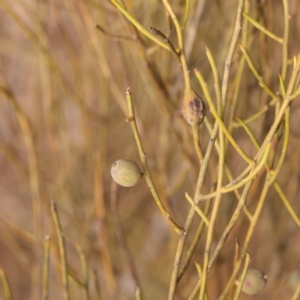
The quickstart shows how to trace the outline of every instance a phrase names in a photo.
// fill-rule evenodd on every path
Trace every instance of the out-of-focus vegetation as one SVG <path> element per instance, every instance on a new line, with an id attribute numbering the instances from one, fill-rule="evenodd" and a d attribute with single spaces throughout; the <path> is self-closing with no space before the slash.
<path id="1" fill-rule="evenodd" d="M 163 0 L 66 0 L 60 1 L 0 0 L 0 166 L 0 255 L 1 299 L 149 299 L 211 299 L 298 299 L 300 292 L 300 204 L 299 200 L 300 154 L 299 108 L 300 58 L 300 0 L 253 0 L 249 1 Z M 121 158 L 135 160 L 144 171 L 144 178 L 136 186 L 129 188 L 118 186 L 111 180 L 110 170 L 113 162 Z M 189 77 L 194 90 L 206 102 L 206 117 L 200 128 L 186 123 L 181 114 L 181 108 Z M 239 292 L 248 268 L 263 270 L 268 276 L 268 284 L 258 295 L 250 296 Z M 147 27 L 154 27 L 164 35 L 153 35 Z M 137 148 L 137 131 L 144 149 Z M 128 109 L 133 102 L 135 114 Z M 194 211 L 195 201 L 201 210 Z M 171 16 L 173 11 L 180 27 Z M 136 29 L 137 21 L 143 28 Z"/>

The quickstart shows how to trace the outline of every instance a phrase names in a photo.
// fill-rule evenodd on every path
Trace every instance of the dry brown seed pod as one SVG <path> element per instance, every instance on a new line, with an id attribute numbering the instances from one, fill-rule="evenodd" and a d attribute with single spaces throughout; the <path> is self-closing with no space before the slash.
<path id="1" fill-rule="evenodd" d="M 243 286 L 242 291 L 247 294 L 252 295 L 254 295 L 260 292 L 265 286 L 267 282 L 267 275 L 263 272 L 259 270 L 255 269 L 249 269 L 247 272 L 247 273 Z"/>
<path id="2" fill-rule="evenodd" d="M 138 165 L 133 161 L 126 159 L 119 159 L 112 164 L 111 170 L 111 174 L 115 182 L 122 186 L 127 187 L 131 187 L 137 184 L 138 182 L 142 177 L 142 173 Z"/>
<path id="3" fill-rule="evenodd" d="M 195 121 L 198 126 L 202 123 L 206 113 L 206 109 L 204 101 L 192 90 L 187 94 L 186 94 L 183 101 L 182 112 L 183 116 L 187 122 L 191 125 L 193 125 Z"/>

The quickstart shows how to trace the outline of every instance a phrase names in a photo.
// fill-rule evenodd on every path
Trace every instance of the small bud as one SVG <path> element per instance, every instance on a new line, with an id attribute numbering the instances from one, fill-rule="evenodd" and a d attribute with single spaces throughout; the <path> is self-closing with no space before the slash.
<path id="1" fill-rule="evenodd" d="M 249 269 L 246 276 L 243 286 L 242 291 L 247 294 L 252 295 L 254 295 L 260 292 L 265 286 L 267 282 L 267 275 L 265 275 L 265 273 L 259 270 L 255 269 Z"/>
<path id="2" fill-rule="evenodd" d="M 130 160 L 126 159 L 119 159 L 112 164 L 111 170 L 111 174 L 115 182 L 122 186 L 127 187 L 131 187 L 137 184 L 140 179 L 142 178 L 142 173 L 138 165 L 134 162 Z"/>
<path id="3" fill-rule="evenodd" d="M 194 92 L 193 91 L 188 94 L 186 94 L 186 95 L 183 102 L 182 111 L 183 116 L 187 122 L 191 125 L 193 125 L 195 121 L 198 126 L 202 123 L 205 116 L 206 110 L 204 101 Z"/>

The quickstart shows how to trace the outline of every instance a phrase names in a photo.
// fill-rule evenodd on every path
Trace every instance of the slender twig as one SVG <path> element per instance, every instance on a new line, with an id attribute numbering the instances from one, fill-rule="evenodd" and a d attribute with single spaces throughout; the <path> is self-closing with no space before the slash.
<path id="1" fill-rule="evenodd" d="M 203 271 L 200 265 L 200 263 L 199 265 L 196 261 L 195 264 L 198 272 L 199 278 L 200 282 L 203 274 Z M 208 294 L 206 289 L 205 292 L 204 300 L 207 300 L 208 298 Z M 199 298 L 200 300 L 200 296 L 199 294 Z"/>
<path id="2" fill-rule="evenodd" d="M 239 241 L 236 237 L 235 242 L 235 250 L 234 259 L 234 263 L 233 266 L 234 264 L 234 268 L 237 262 L 239 257 L 240 245 Z"/>
<path id="3" fill-rule="evenodd" d="M 141 300 L 142 299 L 141 296 L 140 290 L 138 287 L 136 290 L 135 296 L 136 300 Z"/>
<path id="4" fill-rule="evenodd" d="M 176 287 L 176 285 L 182 277 L 185 271 L 193 253 L 196 247 L 200 236 L 202 232 L 201 223 L 198 229 L 197 233 L 189 250 L 183 267 L 179 274 L 179 268 L 186 239 L 188 232 L 190 228 L 196 212 L 194 208 L 192 207 L 188 215 L 184 227 L 186 233 L 181 235 L 178 243 L 175 256 L 173 269 L 171 277 L 171 281 L 170 285 L 171 287 L 169 291 L 169 300 L 173 299 Z M 217 124 L 216 124 L 211 135 L 210 141 L 207 147 L 201 166 L 198 177 L 194 195 L 194 201 L 197 205 L 199 203 L 198 198 L 201 193 L 206 172 L 211 155 L 213 149 L 216 136 L 218 132 L 218 128 Z M 207 207 L 209 210 L 209 203 Z"/>
<path id="5" fill-rule="evenodd" d="M 88 287 L 89 281 L 89 275 L 87 263 L 86 258 L 80 245 L 78 244 L 76 244 L 76 248 L 79 255 L 82 269 L 83 274 L 84 292 L 84 300 L 88 300 L 89 298 L 89 289 L 88 291 L 89 285 Z"/>
<path id="6" fill-rule="evenodd" d="M 241 16 L 243 8 L 244 0 L 239 0 L 238 12 L 233 35 L 231 41 L 227 57 L 225 63 L 223 80 L 222 89 L 222 100 L 225 107 L 227 93 L 230 70 L 233 56 L 236 46 L 240 30 L 241 30 Z M 186 239 L 187 233 L 188 233 L 195 215 L 195 210 L 192 208 L 189 212 L 184 226 L 186 233 L 186 235 L 182 235 L 179 240 L 176 251 L 173 270 L 171 278 L 171 283 L 173 283 L 183 276 L 186 267 L 181 270 L 183 270 L 178 277 L 179 267 Z M 218 133 L 219 127 L 216 121 L 203 160 L 198 177 L 197 183 L 194 196 L 194 202 L 198 204 L 198 198 L 201 193 L 205 175 L 207 170 L 208 163 L 212 152 L 215 140 Z M 194 239 L 192 247 L 189 250 L 189 258 L 194 251 L 198 241 L 198 239 Z M 170 292 L 169 295 L 169 300 L 173 299 L 174 292 L 172 293 L 170 298 Z M 201 230 L 198 231 L 199 235 L 201 234 Z M 189 260 L 188 258 L 187 262 L 188 264 Z"/>
<path id="7" fill-rule="evenodd" d="M 186 0 L 185 11 L 183 22 L 182 26 L 181 27 L 182 30 L 184 30 L 189 17 L 190 5 L 190 0 Z"/>
<path id="8" fill-rule="evenodd" d="M 243 15 L 248 21 L 258 29 L 271 38 L 280 43 L 283 43 L 283 39 L 277 36 L 268 30 L 262 25 L 251 17 L 246 13 L 244 11 Z"/>
<path id="9" fill-rule="evenodd" d="M 235 51 L 239 36 L 242 26 L 242 14 L 245 0 L 239 0 L 236 19 L 235 24 L 234 30 L 230 44 L 227 56 L 225 60 L 224 73 L 223 72 L 222 91 L 222 98 L 223 106 L 225 107 L 227 100 L 227 95 L 229 78 L 233 56 Z"/>
<path id="10" fill-rule="evenodd" d="M 236 291 L 235 295 L 233 299 L 234 300 L 238 300 L 243 287 L 243 286 L 247 273 L 251 260 L 251 257 L 249 253 L 246 253 L 245 265 L 244 266 L 243 271 L 240 278 Z"/>
<path id="11" fill-rule="evenodd" d="M 276 179 L 283 165 L 285 159 L 288 146 L 289 139 L 290 133 L 290 110 L 289 106 L 286 110 L 285 115 L 285 129 L 283 146 L 279 160 L 276 167 L 271 173 L 270 179 L 270 183 L 273 183 Z"/>
<path id="12" fill-rule="evenodd" d="M 282 63 L 282 69 L 281 73 L 284 80 L 285 80 L 287 71 L 288 63 L 288 53 L 289 33 L 289 5 L 288 0 L 283 0 L 284 16 L 284 27 L 283 44 Z"/>
<path id="13" fill-rule="evenodd" d="M 234 116 L 236 111 L 236 107 L 238 102 L 240 93 L 242 86 L 243 76 L 245 69 L 245 64 L 246 60 L 244 56 L 241 56 L 238 65 L 238 69 L 234 82 L 234 91 L 230 107 L 228 128 L 230 133 L 232 132 L 234 125 Z M 251 46 L 252 43 L 254 39 L 254 35 L 252 33 L 251 39 L 249 39 L 249 33 L 248 26 L 249 28 L 249 23 L 248 21 L 244 19 L 243 21 L 243 25 L 242 38 L 241 44 L 249 46 Z M 244 11 L 248 13 L 250 8 L 250 5 L 249 0 L 246 0 L 245 3 L 244 7 Z M 227 141 L 226 145 L 226 149 L 227 149 L 228 143 Z"/>
<path id="14" fill-rule="evenodd" d="M 85 288 L 85 284 L 79 279 L 78 279 L 76 275 L 68 271 L 68 279 L 69 279 L 74 283 L 81 289 L 84 290 Z"/>
<path id="15" fill-rule="evenodd" d="M 275 180 L 273 183 L 274 187 L 289 213 L 290 213 L 292 217 L 299 227 L 300 225 L 300 219 L 289 202 L 282 189 L 278 182 Z M 238 119 L 238 120 L 241 124 L 245 130 L 246 132 L 250 137 L 253 143 L 257 149 L 261 148 L 257 140 L 254 136 L 252 132 L 246 124 L 242 121 Z M 286 117 L 286 126 L 285 131 L 284 144 L 282 152 L 281 157 L 285 156 L 286 150 L 288 143 L 287 141 L 289 137 L 287 134 L 289 131 L 289 114 L 287 119 Z M 268 163 L 266 163 L 266 170 L 269 171 L 270 167 Z M 274 170 L 270 178 L 270 181 L 273 175 L 274 177 Z M 278 167 L 278 172 L 276 172 L 277 176 L 280 169 Z"/>
<path id="16" fill-rule="evenodd" d="M 291 300 L 295 300 L 299 299 L 300 291 L 300 279 L 295 290 L 291 299 Z"/>
<path id="17" fill-rule="evenodd" d="M 242 261 L 247 249 L 255 227 L 262 210 L 264 204 L 266 200 L 266 197 L 270 187 L 269 179 L 271 175 L 267 172 L 265 179 L 264 185 L 252 218 L 250 222 L 243 246 L 243 247 L 240 254 L 240 258 L 236 265 L 226 286 L 222 294 L 219 298 L 220 300 L 224 300 L 225 298 L 228 294 L 236 276 L 239 269 L 241 265 Z"/>
<path id="18" fill-rule="evenodd" d="M 205 82 L 203 77 L 199 71 L 195 69 L 195 72 L 196 76 L 200 83 L 207 101 L 210 107 L 211 112 L 216 120 L 222 131 L 223 131 L 227 138 L 235 149 L 241 156 L 249 165 L 253 165 L 255 163 L 241 148 L 236 142 L 231 135 L 226 127 L 224 123 L 219 115 L 208 90 L 206 82 Z"/>
<path id="19" fill-rule="evenodd" d="M 3 268 L 1 266 L 0 268 L 0 275 L 2 282 L 4 290 L 4 293 L 7 300 L 12 300 L 14 299 L 13 296 L 9 282 L 7 278 L 7 276 Z"/>
<path id="20" fill-rule="evenodd" d="M 153 27 L 148 27 L 148 30 L 159 40 L 163 42 L 168 45 L 169 49 L 170 49 L 171 53 L 173 53 L 176 58 L 180 60 L 180 54 L 178 53 L 173 45 L 167 37 L 159 30 Z"/>
<path id="21" fill-rule="evenodd" d="M 165 49 L 170 50 L 168 46 L 163 42 L 159 40 L 153 35 L 141 24 L 120 4 L 117 0 L 111 0 L 111 1 L 123 14 L 139 31 L 152 40 L 158 44 Z"/>
<path id="22" fill-rule="evenodd" d="M 187 251 L 185 256 L 178 273 L 177 282 L 178 283 L 182 277 L 190 262 L 193 254 L 195 250 L 197 244 L 200 239 L 201 235 L 202 235 L 205 223 L 203 219 L 201 219 L 201 221 L 198 226 L 198 228 L 195 234 L 194 234 L 192 242 L 188 250 Z M 204 214 L 207 216 L 211 206 L 212 201 L 207 201 L 204 211 Z"/>
<path id="23" fill-rule="evenodd" d="M 247 119 L 243 120 L 244 123 L 248 124 L 254 121 L 261 116 L 271 108 L 269 107 L 273 107 L 276 103 L 277 104 L 280 99 L 280 97 L 278 97 L 273 99 L 260 110 Z M 234 124 L 233 122 L 233 127 L 236 128 L 242 126 L 239 123 L 235 122 Z"/>
<path id="24" fill-rule="evenodd" d="M 290 97 L 291 101 L 292 100 L 299 96 L 300 94 L 300 87 L 298 87 L 298 88 Z"/>
<path id="25" fill-rule="evenodd" d="M 50 236 L 46 236 L 44 242 L 44 255 L 43 274 L 43 300 L 48 300 L 49 294 L 49 258 L 51 241 Z"/>
<path id="26" fill-rule="evenodd" d="M 180 54 L 180 60 L 184 76 L 185 86 L 185 95 L 189 95 L 190 94 L 192 89 L 190 79 L 189 70 L 188 68 L 184 50 L 184 40 L 181 26 L 170 4 L 168 0 L 162 0 L 163 3 L 166 9 L 170 15 L 172 19 L 176 29 L 177 36 Z"/>
<path id="27" fill-rule="evenodd" d="M 247 61 L 248 64 L 251 70 L 259 82 L 260 86 L 262 86 L 269 95 L 274 99 L 276 99 L 280 97 L 276 95 L 265 82 L 263 79 L 263 78 L 258 72 L 250 56 L 245 48 L 241 45 L 240 44 L 240 48 Z"/>
<path id="28" fill-rule="evenodd" d="M 230 182 L 227 186 L 230 186 L 237 183 L 238 182 L 247 174 L 248 174 L 251 168 L 248 167 L 236 178 L 234 180 L 231 172 L 227 161 L 225 159 L 225 172 L 227 176 L 227 177 Z M 205 124 L 210 134 L 212 133 L 212 127 L 208 120 L 206 118 L 205 120 Z M 246 215 L 249 219 L 251 219 L 251 215 L 246 206 L 243 209 Z M 234 190 L 233 192 L 235 193 L 237 200 L 238 202 L 240 198 L 240 194 L 238 190 Z M 218 141 L 215 142 L 215 147 L 218 153 L 220 152 L 220 149 Z"/>
<path id="29" fill-rule="evenodd" d="M 203 159 L 203 154 L 200 143 L 199 126 L 197 123 L 198 122 L 193 122 L 192 128 L 193 132 L 194 145 L 196 150 L 200 165 Z"/>
<path id="30" fill-rule="evenodd" d="M 225 243 L 226 240 L 228 236 L 236 222 L 246 202 L 247 197 L 253 180 L 252 180 L 245 185 L 244 189 L 239 202 L 229 222 L 225 228 L 223 233 L 212 256 L 211 257 L 208 268 L 209 273 L 220 251 Z M 200 281 L 198 281 L 194 289 L 194 293 L 198 291 L 200 287 Z M 236 266 L 237 272 L 239 268 L 238 262 L 237 261 Z"/>
<path id="31" fill-rule="evenodd" d="M 203 268 L 202 276 L 201 280 L 199 300 L 203 300 L 205 297 L 206 285 L 208 270 L 211 248 L 213 237 L 214 227 L 217 217 L 222 195 L 221 188 L 222 188 L 224 173 L 225 151 L 225 141 L 224 136 L 222 131 L 220 129 L 219 133 L 220 145 L 220 149 L 218 171 L 218 179 L 216 193 L 216 197 L 213 205 L 212 212 L 208 229 L 205 248 Z M 221 113 L 222 111 L 222 107 L 220 107 Z"/>
<path id="32" fill-rule="evenodd" d="M 206 298 L 205 295 L 207 294 L 206 289 L 206 283 L 207 279 L 210 256 L 212 242 L 213 238 L 214 226 L 216 221 L 221 199 L 222 195 L 221 189 L 222 187 L 224 175 L 225 153 L 225 139 L 223 130 L 219 130 L 220 149 L 219 154 L 218 177 L 216 192 L 216 197 L 214 203 L 210 220 L 210 224 L 208 226 L 208 231 L 206 241 L 205 249 L 203 266 L 201 282 L 200 287 L 199 300 L 202 300 Z M 219 75 L 215 62 L 208 48 L 207 47 L 206 52 L 207 56 L 212 68 L 214 77 L 215 86 L 215 90 L 217 97 L 218 115 L 223 122 L 223 110 L 225 106 L 225 99 L 226 95 L 224 93 L 224 103 L 222 100 L 222 94 Z M 211 105 L 212 102 L 208 103 Z"/>
<path id="33" fill-rule="evenodd" d="M 65 244 L 65 240 L 61 225 L 58 214 L 55 202 L 51 199 L 51 211 L 55 226 L 57 236 L 58 240 L 59 250 L 61 262 L 62 281 L 63 287 L 63 298 L 64 300 L 68 300 L 70 299 L 69 288 L 68 279 L 67 258 Z"/>
<path id="34" fill-rule="evenodd" d="M 201 282 L 201 278 L 200 278 L 197 283 L 197 284 L 194 288 L 191 294 L 188 298 L 188 300 L 193 300 L 195 299 L 200 287 Z"/>
<path id="35" fill-rule="evenodd" d="M 144 177 L 155 201 L 163 215 L 166 219 L 172 226 L 174 229 L 178 234 L 182 234 L 184 231 L 182 228 L 177 225 L 165 208 L 155 188 L 150 175 L 147 163 L 146 155 L 144 151 L 142 143 L 137 126 L 135 118 L 134 108 L 132 100 L 132 95 L 129 88 L 128 88 L 126 92 L 126 96 L 129 114 L 129 118 L 127 120 L 131 123 L 132 129 L 134 134 L 138 149 L 143 166 L 143 169 Z"/>
<path id="36" fill-rule="evenodd" d="M 188 194 L 189 193 L 185 193 L 185 196 L 186 198 L 196 211 L 204 222 L 208 226 L 210 222 L 209 221 L 205 214 L 193 200 Z"/>
<path id="37" fill-rule="evenodd" d="M 265 182 L 265 184 L 261 193 L 257 206 L 246 235 L 242 250 L 241 251 L 240 257 L 241 257 L 239 261 L 237 262 L 236 267 L 231 276 L 230 279 L 223 292 L 219 299 L 222 300 L 225 298 L 229 290 L 240 267 L 241 263 L 242 260 L 248 247 L 248 245 L 253 234 L 253 231 L 256 225 L 262 209 L 265 202 L 268 191 L 270 186 L 269 186 L 267 182 L 268 180 L 268 174 L 267 174 Z"/>
<path id="38" fill-rule="evenodd" d="M 295 56 L 294 62 L 294 66 L 293 70 L 288 86 L 285 99 L 284 100 L 277 115 L 275 120 L 263 142 L 258 152 L 255 157 L 255 159 L 259 158 L 262 156 L 268 142 L 270 142 L 276 132 L 285 112 L 286 108 L 290 105 L 290 95 L 293 93 L 295 85 L 296 80 L 299 74 L 300 66 L 300 58 L 297 60 Z"/>
<path id="39" fill-rule="evenodd" d="M 277 181 L 275 181 L 273 185 L 284 205 L 296 223 L 300 228 L 300 218 L 295 211 L 284 193 L 281 187 Z"/>
<path id="40" fill-rule="evenodd" d="M 262 168 L 265 163 L 266 163 L 271 147 L 271 142 L 267 147 L 263 157 L 261 160 L 257 165 L 250 173 L 248 176 L 242 179 L 236 184 L 232 186 L 226 187 L 226 186 L 221 188 L 220 191 L 222 193 L 227 193 L 235 190 L 241 187 L 254 178 Z M 214 192 L 209 194 L 200 196 L 200 200 L 208 199 L 212 198 L 216 196 L 217 192 Z"/>
<path id="41" fill-rule="evenodd" d="M 137 42 L 135 41 L 138 41 L 134 38 L 126 36 L 123 36 L 112 34 L 103 29 L 99 24 L 96 24 L 94 25 L 96 29 L 97 29 L 103 34 L 109 37 L 111 37 L 117 40 L 124 40 Z"/>
<path id="42" fill-rule="evenodd" d="M 215 92 L 217 97 L 217 101 L 218 113 L 221 117 L 223 114 L 223 109 L 224 109 L 222 101 L 222 94 L 220 80 L 219 72 L 217 68 L 216 63 L 209 49 L 210 48 L 206 48 L 206 54 L 210 63 L 213 73 L 214 78 L 214 82 Z"/>

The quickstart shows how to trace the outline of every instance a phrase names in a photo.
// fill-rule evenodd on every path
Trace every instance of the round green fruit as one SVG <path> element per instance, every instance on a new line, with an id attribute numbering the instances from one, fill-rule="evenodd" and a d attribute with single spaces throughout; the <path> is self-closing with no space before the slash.
<path id="1" fill-rule="evenodd" d="M 119 159 L 112 164 L 111 170 L 111 174 L 115 182 L 122 186 L 127 187 L 131 187 L 137 184 L 142 177 L 142 173 L 138 165 L 133 161 L 126 159 Z"/>
<path id="2" fill-rule="evenodd" d="M 249 269 L 246 276 L 243 286 L 242 291 L 247 294 L 252 295 L 254 295 L 260 292 L 265 286 L 267 282 L 267 277 L 264 272 L 261 271 L 256 269 Z"/>

